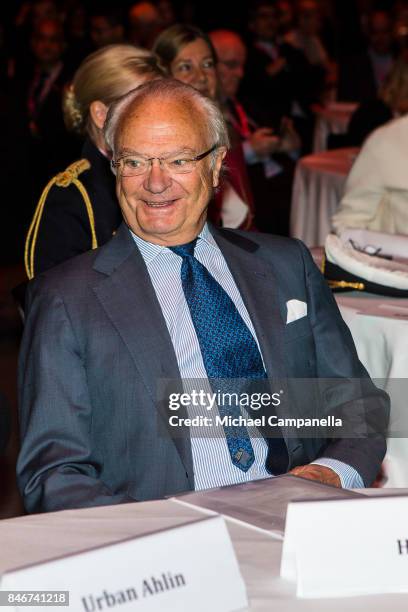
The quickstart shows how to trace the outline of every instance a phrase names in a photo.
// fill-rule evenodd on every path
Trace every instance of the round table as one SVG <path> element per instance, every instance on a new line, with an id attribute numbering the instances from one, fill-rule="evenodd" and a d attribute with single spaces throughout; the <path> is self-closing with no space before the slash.
<path id="1" fill-rule="evenodd" d="M 344 293 L 336 293 L 335 297 L 343 318 L 352 334 L 359 358 L 376 384 L 390 394 L 391 402 L 390 435 L 387 441 L 387 452 L 383 466 L 386 479 L 384 486 L 388 488 L 408 486 L 408 412 L 407 408 L 408 382 L 408 299 L 386 297 L 355 291 Z M 321 270 L 324 250 L 321 246 L 310 249 L 315 263 Z"/>
<path id="2" fill-rule="evenodd" d="M 406 487 L 408 483 L 408 438 L 399 436 L 408 436 L 408 412 L 407 408 L 408 384 L 408 299 L 393 299 L 354 292 L 350 294 L 337 294 L 336 299 L 342 315 L 352 334 L 359 357 L 376 384 L 389 393 L 391 400 L 390 434 L 387 443 L 387 453 L 384 464 L 384 469 L 386 478 L 385 487 Z"/>
<path id="3" fill-rule="evenodd" d="M 290 223 L 290 232 L 291 236 L 302 240 L 307 246 L 311 247 L 324 244 L 325 238 L 331 230 L 331 217 L 337 211 L 344 189 L 345 181 L 359 150 L 358 148 L 343 148 L 305 156 L 297 162 L 293 187 Z"/>

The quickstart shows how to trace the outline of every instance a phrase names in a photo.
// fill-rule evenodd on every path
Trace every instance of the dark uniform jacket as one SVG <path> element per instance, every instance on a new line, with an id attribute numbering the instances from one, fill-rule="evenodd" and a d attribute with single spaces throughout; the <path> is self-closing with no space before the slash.
<path id="1" fill-rule="evenodd" d="M 72 183 L 65 187 L 53 185 L 47 195 L 39 227 L 38 235 L 34 247 L 34 276 L 74 256 L 92 249 L 91 225 L 83 196 L 76 185 Z M 86 140 L 81 154 L 90 164 L 90 168 L 80 173 L 78 178 L 85 188 L 92 206 L 95 223 L 95 232 L 98 246 L 105 244 L 112 236 L 121 222 L 122 218 L 115 192 L 115 179 L 107 160 L 91 141 Z"/>

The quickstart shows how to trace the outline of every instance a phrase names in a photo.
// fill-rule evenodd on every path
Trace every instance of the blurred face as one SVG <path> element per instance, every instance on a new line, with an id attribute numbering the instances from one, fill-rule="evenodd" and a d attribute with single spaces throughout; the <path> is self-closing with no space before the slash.
<path id="1" fill-rule="evenodd" d="M 160 13 L 162 26 L 164 29 L 175 23 L 176 19 L 174 9 L 172 3 L 168 0 L 160 0 L 157 4 L 158 9 Z"/>
<path id="2" fill-rule="evenodd" d="M 216 71 L 211 51 L 206 42 L 202 39 L 197 39 L 184 47 L 172 62 L 170 67 L 172 76 L 181 81 L 192 86 L 203 94 L 212 99 L 216 98 L 217 80 Z"/>
<path id="3" fill-rule="evenodd" d="M 33 26 L 36 27 L 42 21 L 48 19 L 58 19 L 58 13 L 57 8 L 53 0 L 44 0 L 36 3 L 32 6 L 32 16 Z"/>
<path id="4" fill-rule="evenodd" d="M 214 165 L 210 155 L 197 162 L 193 170 L 187 174 L 175 174 L 170 171 L 156 159 L 149 163 L 144 174 L 130 177 L 121 176 L 119 170 L 117 176 L 117 193 L 125 221 L 135 234 L 147 241 L 166 246 L 186 243 L 194 239 L 200 232 L 205 222 L 207 208 L 213 189 L 217 184 L 224 151 L 219 150 Z M 155 157 L 185 159 L 194 157 L 208 150 L 215 143 L 209 142 L 202 115 L 199 111 L 178 101 L 168 100 L 149 100 L 130 113 L 123 125 L 116 143 L 115 159 L 127 155 L 148 158 Z"/>
<path id="5" fill-rule="evenodd" d="M 390 18 L 385 13 L 375 13 L 371 19 L 369 29 L 369 37 L 370 45 L 377 53 L 385 55 L 390 52 L 392 41 L 392 26 Z"/>
<path id="6" fill-rule="evenodd" d="M 33 38 L 32 45 L 34 55 L 38 62 L 44 65 L 52 65 L 58 62 L 62 55 L 64 48 L 64 44 L 62 31 L 58 24 L 51 21 L 45 21 L 40 23 Z"/>
<path id="7" fill-rule="evenodd" d="M 290 2 L 285 0 L 281 0 L 278 4 L 278 10 L 279 30 L 283 33 L 288 32 L 291 28 L 293 24 L 294 16 L 293 12 L 293 8 Z"/>
<path id="8" fill-rule="evenodd" d="M 133 44 L 149 49 L 153 46 L 154 41 L 160 32 L 162 26 L 160 14 L 156 6 L 148 2 L 141 2 L 132 6 L 129 12 L 130 39 Z"/>
<path id="9" fill-rule="evenodd" d="M 258 8 L 255 17 L 249 26 L 257 38 L 268 41 L 275 38 L 279 26 L 278 15 L 275 7 L 266 5 Z"/>
<path id="10" fill-rule="evenodd" d="M 312 36 L 318 34 L 320 27 L 320 16 L 319 12 L 318 7 L 315 2 L 308 1 L 301 4 L 300 7 L 298 20 L 300 29 L 305 35 Z"/>
<path id="11" fill-rule="evenodd" d="M 91 37 L 95 47 L 99 48 L 109 44 L 113 44 L 121 42 L 123 33 L 123 28 L 119 25 L 113 27 L 104 16 L 95 16 L 91 17 L 90 30 Z"/>
<path id="12" fill-rule="evenodd" d="M 243 44 L 238 37 L 231 37 L 225 40 L 213 39 L 213 43 L 215 47 L 218 57 L 217 70 L 220 80 L 222 90 L 226 97 L 235 97 L 240 83 L 244 75 L 244 69 L 246 58 L 246 50 Z"/>

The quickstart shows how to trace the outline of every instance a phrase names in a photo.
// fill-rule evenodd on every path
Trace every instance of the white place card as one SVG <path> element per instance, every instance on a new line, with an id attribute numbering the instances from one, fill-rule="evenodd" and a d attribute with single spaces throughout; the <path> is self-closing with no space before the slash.
<path id="1" fill-rule="evenodd" d="M 281 577 L 297 583 L 297 596 L 307 598 L 341 597 L 385 593 L 408 593 L 408 496 L 395 496 L 367 497 L 339 500 L 301 501 L 290 503 L 287 510 L 285 536 L 281 564 Z"/>
<path id="2" fill-rule="evenodd" d="M 153 612 L 193 610 L 197 612 L 222 612 L 239 610 L 248 606 L 245 587 L 223 517 L 217 515 L 176 527 L 130 539 L 7 572 L 0 578 L 1 591 L 69 591 L 69 608 L 59 607 L 59 611 L 87 612 L 114 611 Z M 11 610 L 33 610 L 22 605 Z M 35 610 L 47 611 L 50 607 L 36 606 Z"/>

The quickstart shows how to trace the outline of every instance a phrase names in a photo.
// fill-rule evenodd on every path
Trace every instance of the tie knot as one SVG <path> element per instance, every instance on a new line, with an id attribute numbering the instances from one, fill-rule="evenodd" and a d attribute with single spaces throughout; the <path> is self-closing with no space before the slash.
<path id="1" fill-rule="evenodd" d="M 194 253 L 195 247 L 197 241 L 197 237 L 194 240 L 188 243 L 181 245 L 170 247 L 168 248 L 171 250 L 176 254 L 183 258 L 190 257 L 194 257 Z"/>

